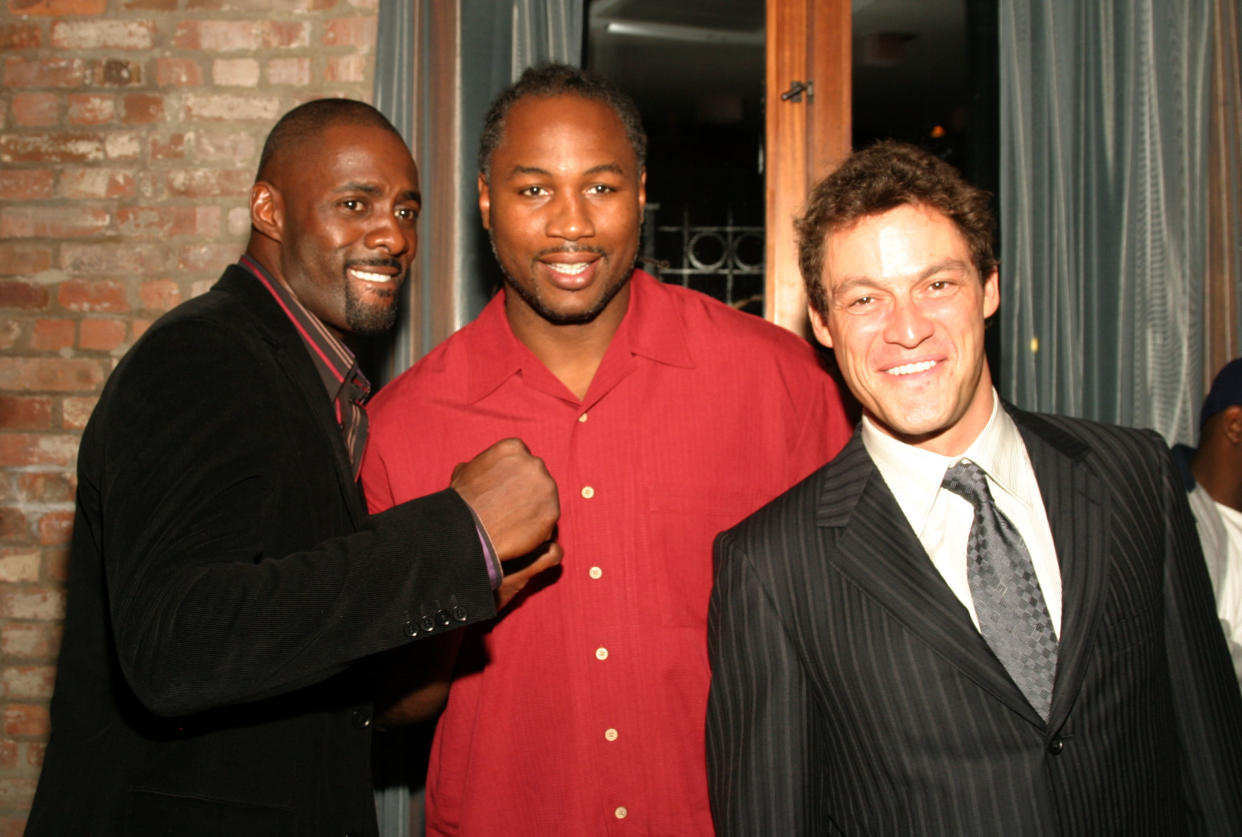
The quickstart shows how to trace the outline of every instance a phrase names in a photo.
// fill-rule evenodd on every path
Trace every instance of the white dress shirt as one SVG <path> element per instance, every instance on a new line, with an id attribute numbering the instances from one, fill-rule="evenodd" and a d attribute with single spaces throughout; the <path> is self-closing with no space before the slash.
<path id="1" fill-rule="evenodd" d="M 1238 681 L 1242 687 L 1242 513 L 1216 501 L 1197 483 L 1188 496 L 1189 504 L 1196 519 L 1201 544 L 1216 600 L 1218 614 L 1229 648 Z"/>
<path id="2" fill-rule="evenodd" d="M 1018 429 L 993 392 L 993 412 L 983 431 L 960 456 L 948 457 L 906 444 L 881 431 L 866 415 L 863 419 L 861 440 L 935 567 L 967 610 L 977 629 L 979 625 L 967 576 L 967 545 L 975 510 L 969 501 L 941 486 L 947 468 L 966 458 L 984 470 L 997 508 L 1013 523 L 1027 546 L 1057 637 L 1061 634 L 1062 595 L 1061 578 L 1050 526 L 1032 465 Z"/>

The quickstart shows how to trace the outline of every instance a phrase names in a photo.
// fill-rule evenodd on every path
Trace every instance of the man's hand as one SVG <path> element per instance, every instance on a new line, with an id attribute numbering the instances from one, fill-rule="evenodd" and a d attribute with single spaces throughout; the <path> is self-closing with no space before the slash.
<path id="1" fill-rule="evenodd" d="M 524 560 L 513 560 L 507 568 L 497 593 L 497 609 L 501 610 L 525 587 L 532 577 L 559 564 L 563 556 L 563 551 L 560 545 L 554 542 L 547 542 L 539 546 L 529 556 L 523 556 Z"/>
<path id="2" fill-rule="evenodd" d="M 453 471 L 451 485 L 472 509 L 485 529 L 500 561 L 526 556 L 550 538 L 560 513 L 556 487 L 542 460 L 532 455 L 520 439 L 505 439 L 493 445 L 468 462 L 459 464 Z M 555 552 L 559 562 L 559 547 Z"/>

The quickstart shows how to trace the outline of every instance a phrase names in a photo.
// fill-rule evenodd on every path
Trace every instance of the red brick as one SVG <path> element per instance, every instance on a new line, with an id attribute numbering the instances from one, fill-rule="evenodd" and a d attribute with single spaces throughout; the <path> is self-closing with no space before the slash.
<path id="1" fill-rule="evenodd" d="M 104 159 L 105 153 L 104 139 L 99 135 L 67 132 L 60 133 L 7 135 L 0 136 L 0 162 L 41 162 L 45 163 L 98 161 Z"/>
<path id="2" fill-rule="evenodd" d="M 9 12 L 26 15 L 42 15 L 51 16 L 74 15 L 99 15 L 106 12 L 107 0 L 8 0 Z"/>
<path id="3" fill-rule="evenodd" d="M 10 308 L 41 309 L 46 308 L 49 300 L 47 289 L 43 286 L 17 281 L 0 281 L 0 308 Z M 4 255 L 4 250 L 0 248 L 0 257 Z"/>
<path id="4" fill-rule="evenodd" d="M 125 320 L 117 319 L 110 319 L 89 318 L 80 321 L 78 347 L 83 350 L 111 352 L 125 343 L 127 331 L 127 324 Z"/>
<path id="5" fill-rule="evenodd" d="M 122 101 L 122 117 L 125 122 L 131 124 L 149 124 L 161 121 L 164 114 L 164 97 L 156 94 L 127 94 Z"/>
<path id="6" fill-rule="evenodd" d="M 31 348 L 37 351 L 49 351 L 53 352 L 72 347 L 75 341 L 76 322 L 72 320 L 58 319 L 39 319 L 35 323 L 31 338 Z"/>
<path id="7" fill-rule="evenodd" d="M 74 430 L 84 429 L 98 401 L 98 396 L 90 396 L 78 397 L 68 396 L 63 399 L 61 404 L 62 414 L 62 424 L 65 429 Z"/>
<path id="8" fill-rule="evenodd" d="M 111 242 L 94 244 L 63 244 L 60 249 L 60 267 L 70 274 L 84 276 L 147 274 L 159 272 L 165 268 L 168 260 L 165 248 L 154 245 L 137 245 L 132 242 Z"/>
<path id="9" fill-rule="evenodd" d="M 116 219 L 118 228 L 125 237 L 132 239 L 156 239 L 163 240 L 171 237 L 192 235 L 208 238 L 216 238 L 221 230 L 220 206 L 174 206 L 170 207 L 128 207 L 118 210 Z"/>
<path id="10" fill-rule="evenodd" d="M 52 250 L 47 246 L 38 244 L 18 243 L 0 243 L 0 275 L 27 275 L 48 270 L 52 263 Z M 6 300 L 6 287 L 8 283 L 0 282 L 0 307 L 6 307 L 11 304 Z M 46 304 L 46 291 L 43 291 L 32 298 L 43 301 L 36 304 L 38 308 Z"/>
<path id="11" fill-rule="evenodd" d="M 340 18 L 327 21 L 322 39 L 323 45 L 334 46 L 350 46 L 368 50 L 375 46 L 377 31 L 377 18 L 373 16 L 366 17 Z"/>
<path id="12" fill-rule="evenodd" d="M 242 170 L 193 169 L 170 172 L 165 185 L 170 195 L 193 198 L 216 197 L 230 197 L 247 195 L 253 183 L 253 172 Z"/>
<path id="13" fill-rule="evenodd" d="M 126 197 L 132 197 L 136 193 L 134 177 L 129 170 L 117 168 L 73 168 L 61 170 L 58 191 L 60 197 L 72 199 L 100 199 Z"/>
<path id="14" fill-rule="evenodd" d="M 96 86 L 113 87 L 138 86 L 142 84 L 144 75 L 142 64 L 138 61 L 111 58 L 100 61 L 96 61 L 91 64 L 87 73 L 90 83 Z"/>
<path id="15" fill-rule="evenodd" d="M 179 22 L 173 34 L 173 46 L 179 49 L 191 49 L 215 52 L 253 51 L 263 46 L 263 21 L 192 20 Z"/>
<path id="16" fill-rule="evenodd" d="M 305 87 L 311 83 L 312 77 L 311 60 L 306 57 L 283 57 L 270 60 L 267 65 L 267 80 L 269 84 Z"/>
<path id="17" fill-rule="evenodd" d="M 362 82 L 366 80 L 366 75 L 369 64 L 368 56 L 362 55 L 347 55 L 345 56 L 332 56 L 327 59 L 324 78 L 330 82 Z"/>
<path id="18" fill-rule="evenodd" d="M 74 481 L 68 471 L 28 471 L 19 474 L 17 483 L 20 497 L 27 502 L 40 503 L 65 503 L 73 501 L 75 492 Z M 5 579 L 0 572 L 0 582 Z"/>
<path id="19" fill-rule="evenodd" d="M 310 45 L 310 25 L 306 23 L 270 20 L 265 22 L 263 34 L 263 47 L 268 48 L 295 48 L 306 47 Z"/>
<path id="20" fill-rule="evenodd" d="M 57 587 L 23 586 L 0 587 L 0 617 L 7 619 L 58 619 L 63 616 L 64 606 L 64 589 Z"/>
<path id="21" fill-rule="evenodd" d="M 67 119 L 70 124 L 77 125 L 92 125 L 105 124 L 114 120 L 116 112 L 115 98 L 108 94 L 70 94 L 68 98 Z"/>
<path id="22" fill-rule="evenodd" d="M 145 282 L 139 287 L 140 306 L 143 310 L 164 312 L 174 307 L 181 301 L 180 287 L 175 282 L 169 279 L 158 279 Z"/>
<path id="23" fill-rule="evenodd" d="M 149 156 L 151 160 L 184 159 L 186 155 L 186 134 L 178 133 L 165 136 L 154 136 L 150 138 L 149 147 Z"/>
<path id="24" fill-rule="evenodd" d="M 11 349 L 17 345 L 18 339 L 21 335 L 21 328 L 19 324 L 16 320 L 9 319 L 9 320 L 0 319 L 0 350 L 6 350 Z"/>
<path id="25" fill-rule="evenodd" d="M 248 96 L 225 94 L 208 94 L 189 94 L 185 97 L 181 117 L 185 121 L 199 120 L 260 121 L 266 124 L 274 121 L 279 114 L 280 102 L 278 98 L 267 96 Z"/>
<path id="26" fill-rule="evenodd" d="M 50 465 L 67 466 L 72 464 L 75 458 L 79 440 L 78 436 L 40 433 L 9 433 L 0 435 L 0 466 L 9 467 L 21 467 L 33 465 Z"/>
<path id="27" fill-rule="evenodd" d="M 27 747 L 27 764 L 37 769 L 42 767 L 46 750 L 46 742 L 28 742 Z M 24 832 L 26 825 L 24 820 L 15 821 L 15 830 L 10 832 L 2 830 L 10 826 L 4 817 L 0 817 L 0 837 L 24 837 Z"/>
<path id="28" fill-rule="evenodd" d="M 106 378 L 103 365 L 96 359 L 64 358 L 10 358 L 0 365 L 0 390 L 12 392 L 96 392 Z M 9 437 L 0 436 L 0 446 Z"/>
<path id="29" fill-rule="evenodd" d="M 181 248 L 178 253 L 178 269 L 186 271 L 210 271 L 213 275 L 213 279 L 203 280 L 201 290 L 197 290 L 194 295 L 207 289 L 213 284 L 220 270 L 226 265 L 236 261 L 241 248 L 236 244 L 197 244 Z"/>
<path id="30" fill-rule="evenodd" d="M 16 704 L 10 704 L 4 708 L 3 720 L 5 735 L 19 737 L 46 737 L 50 731 L 49 715 L 47 706 L 28 704 Z M 40 628 L 46 632 L 47 628 Z"/>
<path id="31" fill-rule="evenodd" d="M 38 526 L 40 536 L 39 543 L 44 546 L 69 543 L 72 532 L 74 517 L 74 511 L 53 511 L 45 514 L 40 518 Z"/>
<path id="32" fill-rule="evenodd" d="M 44 659 L 55 655 L 57 633 L 51 625 L 44 623 L 11 622 L 0 629 L 0 654 L 27 659 Z M 4 717 L 5 731 L 9 736 L 15 734 L 7 710 Z M 42 730 L 32 732 L 16 733 L 30 735 L 41 734 Z M 20 713 L 15 721 L 19 722 L 28 713 Z"/>
<path id="33" fill-rule="evenodd" d="M 7 776 L 0 778 L 0 805 L 7 809 L 20 808 L 28 808 L 33 800 L 37 783 L 37 777 Z"/>
<path id="34" fill-rule="evenodd" d="M 0 173 L 0 200 L 38 200 L 50 197 L 55 174 L 49 169 L 2 169 Z"/>
<path id="35" fill-rule="evenodd" d="M 44 206 L 19 206 L 0 209 L 0 237 L 13 238 L 68 238 L 94 236 L 107 227 L 111 220 L 110 213 L 101 208 L 72 204 L 60 204 Z"/>
<path id="36" fill-rule="evenodd" d="M 105 152 L 108 159 L 113 160 L 138 160 L 144 149 L 144 137 L 136 133 L 110 133 L 105 139 Z"/>
<path id="37" fill-rule="evenodd" d="M 120 282 L 111 281 L 67 280 L 61 284 L 58 293 L 58 303 L 68 310 L 91 312 L 124 312 L 129 310 L 126 285 Z"/>
<path id="38" fill-rule="evenodd" d="M 136 342 L 152 324 L 152 320 L 144 318 L 136 318 L 131 321 L 131 340 Z"/>
<path id="39" fill-rule="evenodd" d="M 41 88 L 73 88 L 82 86 L 85 81 L 87 73 L 86 65 L 82 60 L 68 57 L 46 58 L 29 58 L 18 56 L 7 56 L 4 61 L 4 83 L 7 88 L 36 87 Z"/>
<path id="40" fill-rule="evenodd" d="M 17 766 L 18 762 L 18 754 L 19 748 L 17 742 L 5 739 L 0 741 L 0 768 L 11 770 Z"/>
<path id="41" fill-rule="evenodd" d="M 38 430 L 51 428 L 51 398 L 0 394 L 0 427 L 10 430 Z"/>
<path id="42" fill-rule="evenodd" d="M 28 524 L 25 516 L 21 509 L 14 507 L 0 507 L 0 538 L 7 540 L 16 540 L 25 541 L 28 537 Z M 5 437 L 0 437 L 0 444 L 2 444 Z"/>
<path id="43" fill-rule="evenodd" d="M 170 87 L 199 86 L 203 84 L 204 76 L 201 65 L 195 60 L 183 58 L 163 57 L 156 60 L 156 85 L 161 88 Z"/>
<path id="44" fill-rule="evenodd" d="M 155 21 L 148 20 L 83 20 L 63 19 L 53 23 L 51 30 L 51 42 L 54 47 L 70 50 L 144 50 L 153 48 L 156 29 Z"/>
<path id="45" fill-rule="evenodd" d="M 197 134 L 195 145 L 195 161 L 202 163 L 217 161 L 235 163 L 240 160 L 252 160 L 257 163 L 259 139 L 255 134 L 243 132 L 228 132 L 202 131 Z"/>
<path id="46" fill-rule="evenodd" d="M 126 10 L 177 11 L 179 8 L 181 0 L 122 0 L 122 8 Z"/>
<path id="47" fill-rule="evenodd" d="M 7 584 L 39 581 L 40 555 L 38 551 L 25 547 L 0 549 L 0 581 Z"/>
<path id="48" fill-rule="evenodd" d="M 20 92 L 13 95 L 11 106 L 15 125 L 26 127 L 44 127 L 58 124 L 61 98 L 59 94 L 47 92 Z"/>
<path id="49" fill-rule="evenodd" d="M 0 50 L 14 50 L 39 48 L 42 44 L 42 30 L 37 26 L 25 23 L 0 24 Z"/>
<path id="50" fill-rule="evenodd" d="M 258 61 L 253 58 L 238 58 L 234 59 L 216 59 L 212 65 L 212 82 L 218 86 L 255 88 L 258 84 L 260 73 Z"/>

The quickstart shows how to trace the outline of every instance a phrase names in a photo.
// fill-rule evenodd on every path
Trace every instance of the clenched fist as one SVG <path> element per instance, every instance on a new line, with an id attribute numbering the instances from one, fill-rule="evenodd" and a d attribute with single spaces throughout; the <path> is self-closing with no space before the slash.
<path id="1" fill-rule="evenodd" d="M 504 561 L 527 555 L 550 538 L 559 515 L 559 504 L 556 485 L 541 459 L 532 455 L 521 439 L 500 440 L 468 462 L 459 464 L 453 471 L 451 485 L 474 511 L 490 538 L 500 560 Z"/>

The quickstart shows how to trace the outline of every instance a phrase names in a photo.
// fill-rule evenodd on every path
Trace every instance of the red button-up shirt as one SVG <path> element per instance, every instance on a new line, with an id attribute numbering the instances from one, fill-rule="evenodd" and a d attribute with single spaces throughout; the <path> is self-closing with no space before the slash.
<path id="1" fill-rule="evenodd" d="M 517 436 L 545 461 L 560 490 L 563 565 L 533 582 L 490 629 L 468 635 L 433 747 L 427 791 L 428 833 L 479 835 L 712 834 L 705 775 L 704 718 L 709 679 L 705 640 L 713 537 L 831 458 L 850 435 L 836 388 L 806 342 L 759 319 L 636 271 L 628 311 L 583 400 L 579 400 L 512 336 L 499 295 L 479 317 L 374 397 L 363 484 L 374 511 L 445 486 L 453 467 L 503 437 Z"/>

